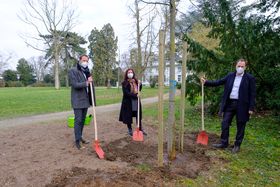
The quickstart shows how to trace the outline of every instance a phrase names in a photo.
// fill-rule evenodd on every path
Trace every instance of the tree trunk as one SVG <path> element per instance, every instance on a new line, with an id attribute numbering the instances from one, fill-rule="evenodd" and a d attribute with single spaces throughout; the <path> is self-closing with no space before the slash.
<path id="1" fill-rule="evenodd" d="M 55 60 L 54 65 L 55 81 L 55 89 L 60 89 L 59 71 L 59 57 L 58 42 L 58 38 L 55 34 L 54 41 L 54 56 Z"/>
<path id="2" fill-rule="evenodd" d="M 54 63 L 55 71 L 55 87 L 56 89 L 60 89 L 59 73 L 59 63 L 57 51 L 55 53 L 55 65 Z"/>
<path id="3" fill-rule="evenodd" d="M 169 105 L 168 126 L 168 140 L 167 144 L 168 154 L 169 159 L 172 160 L 176 158 L 175 141 L 175 94 L 176 90 L 175 69 L 175 18 L 176 14 L 175 12 L 176 8 L 175 4 L 175 0 L 170 0 L 170 73 L 169 94 Z"/>
<path id="4" fill-rule="evenodd" d="M 141 40 L 140 23 L 140 16 L 138 4 L 138 0 L 135 0 L 136 16 L 137 24 L 136 22 L 137 36 L 137 58 L 136 73 L 138 77 L 138 79 L 142 80 L 141 79 L 142 59 L 142 53 Z"/>
<path id="5" fill-rule="evenodd" d="M 111 88 L 110 79 L 108 77 L 107 82 L 107 88 Z"/>
<path id="6" fill-rule="evenodd" d="M 65 75 L 65 80 L 66 88 L 70 87 L 69 86 L 69 83 L 68 74 Z"/>

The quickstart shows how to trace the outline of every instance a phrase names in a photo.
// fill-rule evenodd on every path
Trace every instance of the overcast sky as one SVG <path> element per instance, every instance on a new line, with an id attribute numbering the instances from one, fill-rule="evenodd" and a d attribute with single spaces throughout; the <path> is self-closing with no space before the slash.
<path id="1" fill-rule="evenodd" d="M 129 45 L 129 41 L 127 40 L 127 36 L 132 29 L 128 27 L 132 23 L 127 6 L 128 0 L 72 0 L 73 4 L 77 6 L 77 10 L 79 23 L 73 30 L 75 32 L 87 38 L 93 28 L 101 29 L 105 24 L 110 23 L 115 31 L 115 35 L 119 37 L 119 42 L 120 50 L 126 50 L 126 46 Z M 25 0 L 1 0 L 0 13 L 0 22 L 1 26 L 0 39 L 0 53 L 5 55 L 12 52 L 14 56 L 11 62 L 16 64 L 18 59 L 23 57 L 27 59 L 31 57 L 40 55 L 40 52 L 37 51 L 30 47 L 27 47 L 24 41 L 20 36 L 27 33 L 31 33 L 34 29 L 28 25 L 24 23 L 18 18 L 17 14 L 20 14 L 20 10 L 24 8 L 23 4 Z M 15 65 L 11 63 L 10 67 L 15 67 Z"/>
<path id="2" fill-rule="evenodd" d="M 75 32 L 86 38 L 89 36 L 91 30 L 95 27 L 100 30 L 105 24 L 110 23 L 112 26 L 119 41 L 118 45 L 122 53 L 128 50 L 131 43 L 131 33 L 135 28 L 131 26 L 133 22 L 131 14 L 127 6 L 134 2 L 133 0 L 71 0 L 77 9 L 79 24 L 72 30 Z M 41 53 L 30 47 L 27 47 L 24 41 L 20 36 L 26 33 L 34 33 L 34 29 L 20 20 L 17 15 L 20 14 L 21 9 L 24 9 L 24 4 L 25 0 L 1 0 L 0 13 L 0 53 L 5 55 L 11 53 L 14 55 L 13 59 L 10 61 L 9 68 L 15 69 L 18 58 L 24 58 L 28 59 L 33 56 L 39 56 Z M 185 12 L 189 4 L 189 0 L 181 0 L 179 11 Z"/>

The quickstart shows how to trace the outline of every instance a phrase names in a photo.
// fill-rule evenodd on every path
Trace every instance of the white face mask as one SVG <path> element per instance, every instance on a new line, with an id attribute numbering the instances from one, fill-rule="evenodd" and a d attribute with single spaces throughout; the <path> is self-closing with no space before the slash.
<path id="1" fill-rule="evenodd" d="M 237 74 L 242 74 L 244 72 L 244 68 L 240 67 L 238 67 L 236 68 Z"/>
<path id="2" fill-rule="evenodd" d="M 133 73 L 129 73 L 128 72 L 127 77 L 131 79 L 132 77 L 133 79 Z"/>
<path id="3" fill-rule="evenodd" d="M 84 68 L 88 67 L 88 63 L 86 62 L 81 61 L 80 64 L 83 68 Z"/>

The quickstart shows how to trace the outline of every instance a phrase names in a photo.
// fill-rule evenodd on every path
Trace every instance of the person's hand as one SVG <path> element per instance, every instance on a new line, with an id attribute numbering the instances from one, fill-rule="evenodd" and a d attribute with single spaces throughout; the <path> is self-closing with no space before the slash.
<path id="1" fill-rule="evenodd" d="M 253 113 L 253 111 L 249 110 L 248 114 L 249 113 L 251 116 Z"/>
<path id="2" fill-rule="evenodd" d="M 140 97 L 141 96 L 141 92 L 138 92 L 137 95 L 137 97 Z"/>
<path id="3" fill-rule="evenodd" d="M 88 82 L 93 82 L 92 76 L 88 77 L 88 78 L 87 82 L 90 83 Z"/>
<path id="4" fill-rule="evenodd" d="M 206 81 L 205 77 L 201 77 L 200 80 L 202 82 L 200 83 L 204 85 Z"/>

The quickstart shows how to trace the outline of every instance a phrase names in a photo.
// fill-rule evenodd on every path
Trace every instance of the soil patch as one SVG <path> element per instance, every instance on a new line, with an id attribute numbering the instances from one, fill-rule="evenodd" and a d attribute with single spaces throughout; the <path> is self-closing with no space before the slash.
<path id="1" fill-rule="evenodd" d="M 127 127 L 118 121 L 118 111 L 107 113 L 100 113 L 97 120 L 99 128 L 98 135 L 101 147 L 105 153 L 106 158 L 101 161 L 91 147 L 94 140 L 94 132 L 93 125 L 84 127 L 84 139 L 91 140 L 91 144 L 86 144 L 84 149 L 78 151 L 74 145 L 74 138 L 73 129 L 67 128 L 67 116 L 62 120 L 39 122 L 34 124 L 18 125 L 1 129 L 0 134 L 0 186 L 18 187 L 33 186 L 108 186 L 176 186 L 180 178 L 195 178 L 203 172 L 205 172 L 215 164 L 225 162 L 212 155 L 208 157 L 208 151 L 212 149 L 210 146 L 201 146 L 196 144 L 196 137 L 199 132 L 189 133 L 185 133 L 184 149 L 184 153 L 177 153 L 176 159 L 169 163 L 166 155 L 164 155 L 165 166 L 162 168 L 157 167 L 157 129 L 153 126 L 147 124 L 155 124 L 153 120 L 147 119 L 143 120 L 143 126 L 148 135 L 144 137 L 144 142 L 134 142 L 131 137 L 127 135 Z M 218 136 L 209 133 L 209 145 L 219 140 Z M 134 123 L 133 128 L 137 126 Z"/>
<path id="2" fill-rule="evenodd" d="M 51 183 L 47 185 L 48 187 L 57 186 L 117 186 L 115 187 L 124 186 L 174 186 L 179 179 L 184 178 L 195 178 L 202 172 L 209 170 L 213 163 L 224 161 L 217 158 L 207 156 L 206 151 L 213 148 L 208 146 L 204 146 L 196 144 L 196 140 L 197 132 L 195 133 L 190 133 L 185 135 L 184 146 L 184 153 L 177 153 L 176 159 L 172 161 L 167 161 L 167 155 L 164 155 L 165 162 L 164 167 L 157 167 L 157 145 L 153 142 L 134 142 L 131 137 L 124 137 L 111 142 L 103 146 L 103 149 L 106 154 L 105 160 L 112 162 L 118 161 L 119 162 L 126 162 L 129 166 L 122 169 L 96 170 L 74 167 L 69 170 L 60 170 L 53 179 Z M 216 142 L 219 138 L 216 134 L 209 134 L 209 144 Z"/>

